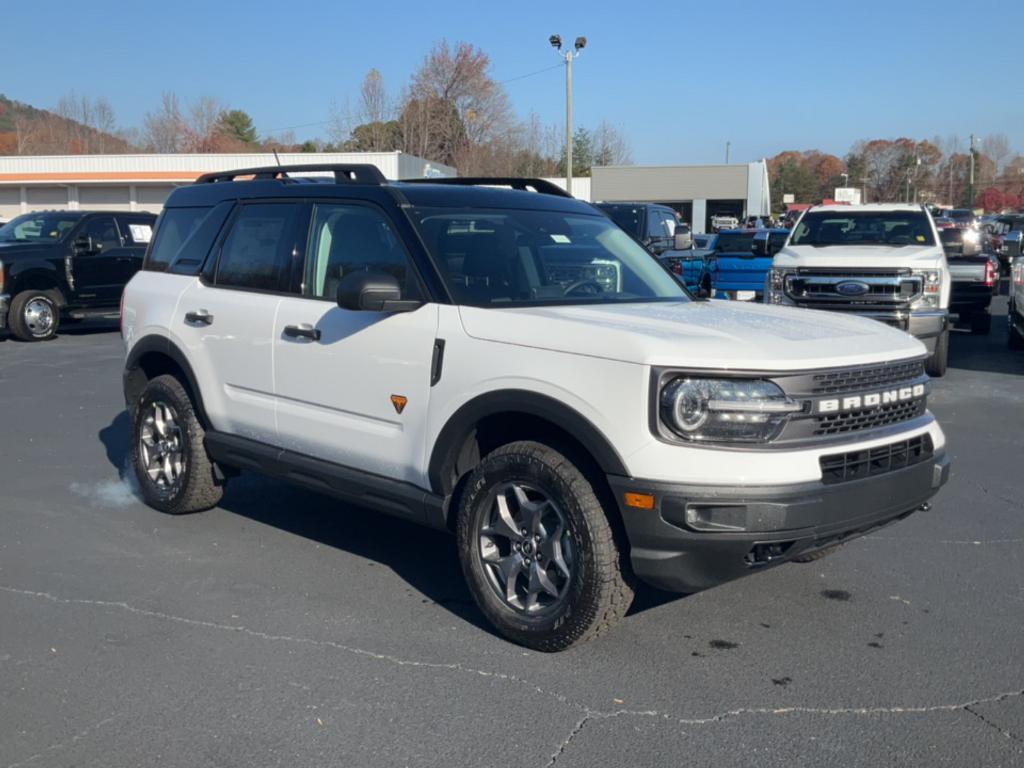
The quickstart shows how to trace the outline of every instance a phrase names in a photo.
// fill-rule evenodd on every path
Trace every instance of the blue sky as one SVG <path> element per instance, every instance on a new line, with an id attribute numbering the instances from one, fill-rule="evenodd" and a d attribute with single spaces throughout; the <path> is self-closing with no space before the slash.
<path id="1" fill-rule="evenodd" d="M 141 126 L 144 113 L 156 107 L 162 90 L 175 90 L 184 101 L 207 94 L 251 113 L 260 132 L 328 120 L 332 103 L 355 102 L 363 75 L 375 66 L 396 95 L 436 39 L 472 41 L 490 54 L 496 80 L 515 78 L 558 62 L 546 39 L 555 31 L 568 40 L 584 34 L 590 43 L 574 67 L 575 123 L 591 126 L 606 118 L 628 136 L 636 163 L 721 162 L 726 141 L 732 141 L 732 161 L 753 160 L 786 149 L 818 148 L 843 155 L 857 138 L 1006 133 L 1014 150 L 1024 153 L 1024 64 L 1020 45 L 1024 6 L 1020 0 L 816 3 L 807 2 L 731 3 L 647 0 L 643 3 L 565 0 L 493 2 L 303 0 L 297 3 L 223 0 L 40 2 L 4 2 L 0 16 L 6 65 L 0 93 L 43 107 L 53 106 L 66 91 L 109 98 L 123 126 Z M 519 115 L 536 112 L 546 123 L 564 121 L 564 72 L 558 68 L 506 84 Z M 326 134 L 326 125 L 295 129 L 299 139 Z"/>

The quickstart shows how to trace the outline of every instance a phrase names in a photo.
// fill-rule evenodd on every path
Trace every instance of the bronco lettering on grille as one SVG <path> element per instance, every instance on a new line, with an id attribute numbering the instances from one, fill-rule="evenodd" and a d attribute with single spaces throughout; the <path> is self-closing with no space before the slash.
<path id="1" fill-rule="evenodd" d="M 840 398 L 821 399 L 817 402 L 816 413 L 832 413 L 880 407 L 880 406 L 919 398 L 925 395 L 925 383 L 900 388 L 865 394 L 845 396 Z"/>

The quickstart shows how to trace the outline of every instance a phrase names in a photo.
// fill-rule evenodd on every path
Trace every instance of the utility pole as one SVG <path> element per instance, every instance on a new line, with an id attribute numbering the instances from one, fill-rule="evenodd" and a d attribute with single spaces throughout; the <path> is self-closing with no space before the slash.
<path id="1" fill-rule="evenodd" d="M 572 87 L 572 67 L 573 59 L 578 57 L 587 42 L 586 38 L 581 36 L 575 39 L 573 49 L 562 52 L 562 43 L 560 35 L 551 35 L 548 42 L 564 59 L 566 66 L 566 190 L 571 196 L 572 188 L 573 124 L 572 108 L 573 104 Z"/>
<path id="2" fill-rule="evenodd" d="M 725 164 L 729 164 L 730 158 L 730 154 L 731 142 L 727 140 L 725 148 Z"/>
<path id="3" fill-rule="evenodd" d="M 975 137 L 972 133 L 970 136 L 970 166 L 969 189 L 969 208 L 974 209 L 975 191 Z"/>

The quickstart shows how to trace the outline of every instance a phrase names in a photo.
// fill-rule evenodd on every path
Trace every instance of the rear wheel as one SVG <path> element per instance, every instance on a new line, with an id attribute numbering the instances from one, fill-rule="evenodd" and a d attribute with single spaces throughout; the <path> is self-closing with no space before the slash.
<path id="1" fill-rule="evenodd" d="M 941 377 L 946 373 L 948 362 L 949 332 L 947 329 L 937 338 L 935 352 L 926 360 L 926 373 L 932 377 Z"/>
<path id="2" fill-rule="evenodd" d="M 502 635 L 522 645 L 542 651 L 558 651 L 601 634 L 625 616 L 633 597 L 610 523 L 590 481 L 564 455 L 539 443 L 524 441 L 503 446 L 486 456 L 470 477 L 458 511 L 457 532 L 460 558 L 465 578 L 480 609 Z"/>
<path id="3" fill-rule="evenodd" d="M 150 380 L 136 405 L 133 417 L 132 444 L 132 462 L 144 499 L 149 506 L 170 514 L 184 514 L 209 509 L 219 502 L 223 493 L 223 483 L 217 481 L 213 464 L 206 453 L 204 445 L 205 432 L 197 417 L 190 396 L 178 379 L 170 375 L 162 375 Z"/>
<path id="4" fill-rule="evenodd" d="M 18 293 L 11 302 L 8 319 L 11 333 L 18 339 L 31 342 L 48 340 L 55 337 L 60 321 L 60 293 L 54 289 L 30 289 Z"/>

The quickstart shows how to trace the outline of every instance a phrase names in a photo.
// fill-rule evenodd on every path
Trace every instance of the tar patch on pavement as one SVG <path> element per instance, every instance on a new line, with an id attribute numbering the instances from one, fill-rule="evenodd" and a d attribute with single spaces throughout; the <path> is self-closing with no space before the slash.
<path id="1" fill-rule="evenodd" d="M 714 639 L 709 642 L 710 647 L 717 650 L 728 650 L 737 648 L 740 644 L 724 640 Z"/>
<path id="2" fill-rule="evenodd" d="M 793 680 L 789 676 L 785 676 L 780 678 L 772 678 L 773 685 L 785 687 Z"/>
<path id="3" fill-rule="evenodd" d="M 852 594 L 844 590 L 840 590 L 826 589 L 827 590 L 822 590 L 820 594 L 827 599 L 832 600 L 845 602 L 851 600 Z"/>

